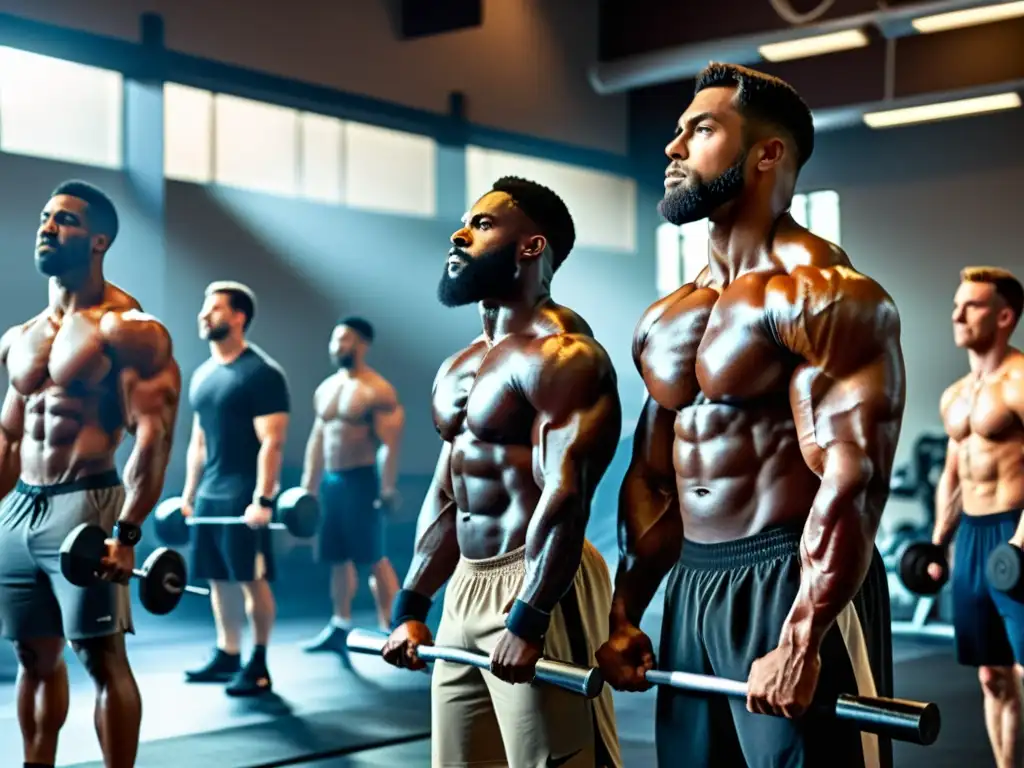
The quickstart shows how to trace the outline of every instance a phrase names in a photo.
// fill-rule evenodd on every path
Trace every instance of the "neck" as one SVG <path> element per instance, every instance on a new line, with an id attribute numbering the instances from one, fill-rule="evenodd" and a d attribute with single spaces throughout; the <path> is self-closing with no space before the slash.
<path id="1" fill-rule="evenodd" d="M 770 237 L 779 219 L 786 211 L 786 207 L 777 200 L 764 200 L 762 195 L 752 198 L 740 198 L 709 219 L 709 238 L 711 249 L 709 256 L 709 269 L 716 283 L 728 284 L 744 273 L 760 269 L 770 258 Z"/>
<path id="2" fill-rule="evenodd" d="M 985 351 L 968 350 L 969 365 L 972 372 L 980 376 L 986 376 L 996 371 L 1000 366 L 1008 354 L 1008 343 L 996 343 Z"/>
<path id="3" fill-rule="evenodd" d="M 340 376 L 355 377 L 360 375 L 368 370 L 368 367 L 363 360 L 357 360 L 351 368 L 339 367 L 338 372 Z"/>
<path id="4" fill-rule="evenodd" d="M 511 300 L 497 301 L 489 300 L 481 301 L 479 305 L 484 332 L 489 344 L 494 345 L 506 336 L 522 332 L 532 325 L 539 305 L 551 299 L 548 287 L 539 281 L 529 283 L 530 287 Z"/>
<path id="5" fill-rule="evenodd" d="M 226 364 L 231 362 L 236 359 L 246 349 L 247 343 L 243 337 L 230 336 L 222 340 L 210 342 L 210 351 L 211 357 L 221 364 Z"/>
<path id="6" fill-rule="evenodd" d="M 100 269 L 90 267 L 87 271 L 50 278 L 49 285 L 50 305 L 64 313 L 70 313 L 81 309 L 98 305 L 102 302 L 105 294 L 106 282 Z"/>

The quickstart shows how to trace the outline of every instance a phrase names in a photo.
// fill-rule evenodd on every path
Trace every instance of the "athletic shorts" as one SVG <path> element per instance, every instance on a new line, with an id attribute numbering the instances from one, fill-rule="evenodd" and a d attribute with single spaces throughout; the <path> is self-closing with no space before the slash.
<path id="1" fill-rule="evenodd" d="M 384 536 L 383 511 L 375 508 L 374 504 L 379 496 L 379 483 L 376 466 L 370 465 L 325 473 L 320 486 L 321 523 L 318 545 L 318 557 L 321 562 L 336 563 L 351 561 L 360 565 L 374 564 L 384 556 Z"/>
<path id="2" fill-rule="evenodd" d="M 271 529 L 265 528 L 252 529 L 241 520 L 246 508 L 251 502 L 251 496 L 234 499 L 221 499 L 198 496 L 192 509 L 195 517 L 222 517 L 240 520 L 236 523 L 223 525 L 213 524 L 190 526 L 191 544 L 188 575 L 190 579 L 244 583 L 262 580 L 273 581 L 275 574 Z"/>
<path id="3" fill-rule="evenodd" d="M 1007 542 L 1014 536 L 1021 514 L 1019 509 L 980 516 L 962 514 L 956 541 L 951 575 L 953 606 L 953 619 L 957 659 L 961 665 L 978 667 L 982 666 L 1009 667 L 1024 662 L 1024 605 L 1008 595 L 991 588 L 986 577 L 986 564 L 991 552 L 999 545 Z"/>
<path id="4" fill-rule="evenodd" d="M 668 580 L 658 668 L 717 676 L 746 682 L 753 662 L 776 649 L 782 626 L 797 596 L 801 569 L 798 553 L 801 528 L 779 527 L 739 540 L 716 544 L 699 544 L 684 540 L 681 556 Z M 745 699 L 713 695 L 692 695 L 662 685 L 658 690 L 656 708 L 656 746 L 659 764 L 704 768 L 817 768 L 892 767 L 892 742 L 831 718 L 808 716 L 796 720 L 747 712 Z M 816 696 L 833 700 L 840 694 L 892 696 L 891 623 L 887 579 L 881 555 L 875 549 L 867 577 L 854 601 L 844 610 L 822 643 L 820 676 Z"/>
<path id="5" fill-rule="evenodd" d="M 133 631 L 128 586 L 100 580 L 85 588 L 74 586 L 62 575 L 59 552 L 67 535 L 81 523 L 99 525 L 110 535 L 123 507 L 125 492 L 116 470 L 70 482 L 47 486 L 32 486 L 19 480 L 15 488 L 0 504 L 0 626 L 5 637 L 16 641 L 45 637 L 62 637 L 75 641 Z"/>
<path id="6" fill-rule="evenodd" d="M 511 768 L 531 768 L 548 765 L 569 768 L 616 768 L 622 765 L 616 728 L 611 689 L 607 684 L 598 698 L 591 699 L 545 684 L 510 684 L 477 667 L 435 661 L 432 676 L 432 766 L 507 766 Z M 491 654 L 505 628 L 505 608 L 518 596 L 525 574 L 524 547 L 486 560 L 460 560 L 445 592 L 442 616 L 435 641 L 439 645 L 457 646 Z M 547 658 L 596 667 L 595 652 L 608 636 L 608 620 L 611 603 L 611 584 L 608 569 L 597 550 L 587 541 L 572 587 L 552 613 L 543 654 Z"/>

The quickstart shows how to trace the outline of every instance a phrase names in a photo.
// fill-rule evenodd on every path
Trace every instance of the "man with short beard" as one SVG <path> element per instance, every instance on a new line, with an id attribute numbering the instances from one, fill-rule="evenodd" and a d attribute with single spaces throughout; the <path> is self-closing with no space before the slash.
<path id="1" fill-rule="evenodd" d="M 344 641 L 351 626 L 351 606 L 358 587 L 357 566 L 370 568 L 369 584 L 376 602 L 380 627 L 388 628 L 392 600 L 398 589 L 398 578 L 384 551 L 383 516 L 397 504 L 396 486 L 400 443 L 404 424 L 404 412 L 394 387 L 366 362 L 366 355 L 374 340 L 374 327 L 362 317 L 346 317 L 333 328 L 328 352 L 338 371 L 321 383 L 314 394 L 315 420 L 307 441 L 301 485 L 308 493 L 319 498 L 322 516 L 317 548 L 319 561 L 331 564 L 331 593 L 334 612 L 328 626 L 304 649 L 311 652 L 332 651 L 340 654 L 345 665 L 350 665 Z"/>
<path id="2" fill-rule="evenodd" d="M 1021 683 L 1013 665 L 1024 663 L 1024 605 L 1011 596 L 988 587 L 985 564 L 994 549 L 1007 541 L 1024 548 L 1024 381 L 1024 355 L 1008 343 L 1024 308 L 1024 290 L 1020 281 L 1006 269 L 990 267 L 965 267 L 954 298 L 953 333 L 956 346 L 967 350 L 970 373 L 950 386 L 941 397 L 940 410 L 949 439 L 944 470 L 936 490 L 936 519 L 932 543 L 948 548 L 959 526 L 952 571 L 953 619 L 958 662 L 977 668 L 984 698 L 985 719 L 997 767 L 1021 766 Z"/>
<path id="3" fill-rule="evenodd" d="M 166 327 L 142 311 L 136 299 L 104 278 L 104 262 L 120 228 L 115 207 L 106 194 L 87 182 L 71 181 L 60 184 L 44 207 L 38 223 L 35 264 L 49 284 L 49 304 L 34 317 L 6 332 L 0 340 L 0 359 L 10 379 L 0 418 L 0 625 L 5 637 L 14 641 L 19 663 L 16 710 L 22 734 L 25 765 L 43 768 L 55 764 L 59 733 L 68 715 L 68 673 L 63 657 L 68 642 L 95 684 L 95 724 L 106 767 L 127 768 L 135 764 L 143 706 L 126 652 L 125 633 L 134 632 L 128 588 L 143 524 L 160 496 L 170 454 L 182 380 Z M 60 552 L 67 536 L 81 524 L 100 526 L 108 536 L 95 583 L 76 587 L 63 575 Z M 115 453 L 127 431 L 136 439 L 120 480 Z"/>
<path id="4" fill-rule="evenodd" d="M 621 690 L 649 689 L 644 673 L 656 665 L 651 640 L 638 628 L 647 605 L 669 571 L 658 667 L 749 682 L 747 702 L 659 689 L 655 741 L 662 766 L 892 765 L 891 743 L 835 719 L 800 718 L 816 695 L 827 699 L 842 693 L 888 696 L 892 693 L 890 615 L 885 569 L 873 542 L 884 506 L 904 407 L 905 386 L 898 311 L 879 284 L 855 271 L 843 250 L 800 227 L 788 212 L 799 170 L 812 154 L 814 135 L 810 111 L 792 87 L 777 79 L 739 66 L 712 64 L 698 76 L 695 95 L 669 144 L 662 215 L 674 225 L 709 219 L 710 261 L 696 279 L 648 308 L 634 332 L 634 359 L 650 395 L 634 437 L 634 455 L 620 492 L 620 561 L 611 616 L 611 636 L 597 655 L 607 680 Z"/>
<path id="5" fill-rule="evenodd" d="M 433 481 L 421 509 L 412 565 L 394 603 L 391 635 L 382 653 L 389 663 L 418 670 L 425 666 L 415 650 L 434 641 L 425 622 L 434 594 L 448 581 L 436 644 L 463 647 L 490 655 L 490 671 L 437 661 L 432 674 L 432 765 L 506 765 L 516 768 L 550 765 L 593 768 L 621 765 L 610 689 L 591 700 L 549 685 L 530 685 L 541 656 L 593 667 L 595 650 L 607 635 L 611 588 L 607 565 L 585 537 L 592 496 L 614 453 L 622 425 L 614 367 L 584 319 L 551 299 L 550 281 L 574 245 L 574 222 L 562 200 L 548 188 L 519 178 L 502 178 L 477 202 L 454 234 L 438 293 L 445 307 L 479 304 L 484 333 L 442 364 L 433 387 L 434 421 L 443 442 Z"/>
<path id="6" fill-rule="evenodd" d="M 278 364 L 245 337 L 256 310 L 255 295 L 246 285 L 229 280 L 209 284 L 198 316 L 199 336 L 209 342 L 210 357 L 194 371 L 188 396 L 195 415 L 187 453 L 183 512 L 186 516 L 234 518 L 246 524 L 191 526 L 190 576 L 209 581 L 218 643 L 206 665 L 186 672 L 187 682 L 228 682 L 225 691 L 230 696 L 251 696 L 271 691 L 272 683 L 267 664 L 267 648 L 276 613 L 271 585 L 276 571 L 269 523 L 272 517 L 289 418 L 290 400 L 286 377 Z M 255 644 L 247 664 L 241 665 L 241 620 L 234 609 L 240 584 Z"/>

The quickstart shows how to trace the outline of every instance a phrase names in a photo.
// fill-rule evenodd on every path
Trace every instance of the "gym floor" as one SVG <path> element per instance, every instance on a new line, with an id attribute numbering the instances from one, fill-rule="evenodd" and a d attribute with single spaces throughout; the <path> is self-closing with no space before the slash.
<path id="1" fill-rule="evenodd" d="M 332 655 L 305 655 L 296 645 L 322 628 L 324 605 L 279 595 L 279 621 L 269 654 L 275 694 L 259 700 L 231 700 L 218 685 L 185 685 L 182 670 L 205 661 L 214 637 L 207 603 L 201 599 L 185 601 L 171 617 L 155 618 L 136 609 L 137 634 L 129 638 L 130 654 L 143 697 L 144 714 L 138 766 L 146 768 L 181 765 L 250 768 L 293 765 L 321 768 L 360 768 L 429 765 L 429 676 L 392 669 L 373 657 L 353 657 L 359 674 L 346 673 Z M 974 672 L 955 665 L 949 643 L 896 640 L 896 694 L 908 698 L 937 702 L 942 710 L 943 730 L 938 742 L 929 748 L 897 744 L 896 763 L 899 767 L 984 765 L 992 763 L 982 718 L 980 693 Z M 60 741 L 57 765 L 94 768 L 102 765 L 92 721 L 92 686 L 69 650 L 68 655 L 72 691 L 70 713 Z M 656 766 L 653 744 L 653 694 L 616 694 L 616 711 L 625 766 Z M 0 677 L 0 744 L 15 745 L 21 743 L 13 697 L 13 679 Z M 20 766 L 15 750 L 5 748 L 0 763 Z M 652 613 L 643 628 L 656 636 L 657 616 Z M 366 626 L 372 625 L 372 615 L 364 612 L 355 618 Z"/>

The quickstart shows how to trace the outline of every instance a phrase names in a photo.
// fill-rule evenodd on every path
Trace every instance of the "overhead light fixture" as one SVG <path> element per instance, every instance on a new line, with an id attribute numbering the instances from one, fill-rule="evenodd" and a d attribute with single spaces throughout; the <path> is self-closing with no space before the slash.
<path id="1" fill-rule="evenodd" d="M 912 26 L 920 33 L 925 34 L 978 25 L 1024 16 L 1024 2 L 1018 1 L 985 6 L 961 10 L 917 18 L 911 21 Z"/>
<path id="2" fill-rule="evenodd" d="M 864 122 L 871 128 L 883 128 L 949 119 L 994 112 L 1020 107 L 1022 103 L 1019 95 L 1015 91 L 999 94 L 869 113 L 863 115 Z"/>
<path id="3" fill-rule="evenodd" d="M 758 49 L 760 56 L 768 61 L 778 62 L 804 58 L 858 48 L 865 47 L 869 44 L 869 39 L 860 28 L 838 32 L 813 36 L 781 42 L 762 45 Z"/>

